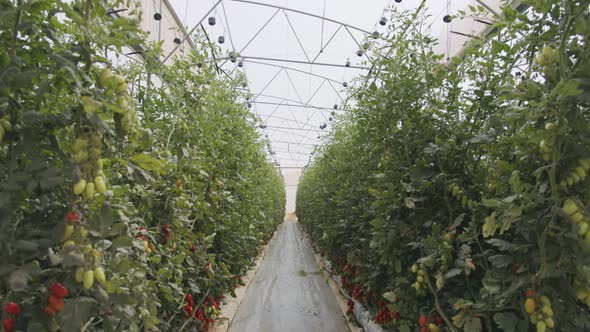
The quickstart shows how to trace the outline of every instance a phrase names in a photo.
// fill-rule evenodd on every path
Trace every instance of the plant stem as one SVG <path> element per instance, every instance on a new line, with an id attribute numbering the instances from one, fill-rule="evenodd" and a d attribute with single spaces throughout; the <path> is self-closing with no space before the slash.
<path id="1" fill-rule="evenodd" d="M 449 327 L 451 331 L 455 332 L 459 332 L 459 331 L 453 324 L 446 315 L 442 309 L 440 305 L 440 301 L 439 300 L 438 295 L 432 284 L 430 280 L 429 274 L 426 268 L 423 269 L 424 273 L 424 278 L 427 283 L 429 289 L 433 295 L 435 304 L 435 307 L 438 313 L 445 322 L 448 327 Z"/>

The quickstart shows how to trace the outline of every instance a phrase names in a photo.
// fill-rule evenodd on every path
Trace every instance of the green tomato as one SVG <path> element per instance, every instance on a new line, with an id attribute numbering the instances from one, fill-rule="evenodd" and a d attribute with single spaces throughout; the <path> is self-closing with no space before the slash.
<path id="1" fill-rule="evenodd" d="M 85 197 L 88 201 L 89 200 L 93 199 L 95 192 L 95 187 L 94 183 L 90 182 L 89 183 L 88 182 L 84 191 L 84 199 Z"/>
<path id="2" fill-rule="evenodd" d="M 82 179 L 80 179 L 74 186 L 74 193 L 77 195 L 79 195 L 83 193 L 84 192 L 87 185 L 86 180 Z"/>
<path id="3" fill-rule="evenodd" d="M 81 150 L 76 154 L 75 159 L 78 164 L 81 164 L 87 161 L 89 156 L 87 151 Z"/>
<path id="4" fill-rule="evenodd" d="M 6 133 L 7 132 L 11 132 L 13 129 L 12 124 L 6 118 L 2 118 L 1 120 L 0 118 L 0 124 Z"/>
<path id="5" fill-rule="evenodd" d="M 88 270 L 84 272 L 83 277 L 83 284 L 85 289 L 89 289 L 93 286 L 94 282 L 94 273 L 92 270 Z"/>
<path id="6" fill-rule="evenodd" d="M 563 208 L 564 212 L 571 216 L 576 212 L 578 211 L 578 209 L 577 205 L 574 200 L 568 199 L 564 202 Z"/>
<path id="7" fill-rule="evenodd" d="M 582 166 L 578 166 L 575 170 L 575 171 L 580 178 L 583 179 L 586 177 L 586 171 Z"/>
<path id="8" fill-rule="evenodd" d="M 112 75 L 110 70 L 107 68 L 103 68 L 105 69 L 102 69 L 99 75 L 99 79 L 98 81 L 99 85 L 103 87 L 107 87 L 109 84 L 110 79 Z"/>
<path id="9" fill-rule="evenodd" d="M 578 211 L 576 212 L 571 216 L 574 221 L 574 222 L 578 223 L 582 221 L 584 218 L 582 214 Z"/>
<path id="10" fill-rule="evenodd" d="M 545 319 L 545 323 L 547 326 L 547 327 L 551 329 L 555 327 L 555 323 L 553 319 L 550 317 Z"/>
<path id="11" fill-rule="evenodd" d="M 102 286 L 103 285 L 106 283 L 106 279 L 104 271 L 102 268 L 103 267 L 98 267 L 94 269 L 94 276 L 95 280 L 99 282 Z"/>
<path id="12" fill-rule="evenodd" d="M 115 93 L 121 95 L 127 92 L 128 87 L 126 83 L 121 83 L 123 84 L 118 84 L 115 89 Z"/>
<path id="13" fill-rule="evenodd" d="M 94 184 L 95 188 L 98 193 L 103 194 L 105 193 L 107 189 L 106 186 L 104 179 L 102 176 L 98 176 L 94 178 Z"/>
<path id="14" fill-rule="evenodd" d="M 549 64 L 549 60 L 542 54 L 540 54 L 537 58 L 537 63 L 541 66 L 545 66 Z"/>
<path id="15" fill-rule="evenodd" d="M 84 268 L 81 266 L 80 266 L 76 268 L 75 273 L 75 280 L 80 283 L 83 282 L 84 278 Z"/>
<path id="16" fill-rule="evenodd" d="M 550 306 L 543 306 L 541 310 L 541 311 L 544 315 L 548 317 L 552 317 L 554 313 Z"/>

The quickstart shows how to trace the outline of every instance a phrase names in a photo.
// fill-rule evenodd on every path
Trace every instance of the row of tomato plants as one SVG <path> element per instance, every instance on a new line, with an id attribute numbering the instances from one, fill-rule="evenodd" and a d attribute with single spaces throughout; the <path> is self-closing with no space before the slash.
<path id="1" fill-rule="evenodd" d="M 207 330 L 220 312 L 220 301 L 241 283 L 241 278 L 284 217 L 284 183 L 276 168 L 267 162 L 264 147 L 254 126 L 255 120 L 244 104 L 236 86 L 243 80 L 220 77 L 213 66 L 204 65 L 209 45 L 197 45 L 198 51 L 186 51 L 165 66 L 160 62 L 164 55 L 157 44 L 148 44 L 138 26 L 139 12 L 130 10 L 118 18 L 109 13 L 114 9 L 137 8 L 126 1 L 79 0 L 1 1 L 0 6 L 0 165 L 0 295 L 4 331 L 92 331 Z M 123 54 L 140 43 L 146 49 L 138 62 Z"/>
<path id="2" fill-rule="evenodd" d="M 387 46 L 376 52 L 372 73 L 358 80 L 358 87 L 351 92 L 354 102 L 312 164 L 305 170 L 296 195 L 299 220 L 321 251 L 333 261 L 348 295 L 372 309 L 377 323 L 398 331 L 579 331 L 590 328 L 590 231 L 590 148 L 589 73 L 590 69 L 588 1 L 530 0 L 518 8 L 506 6 L 489 31 L 487 41 L 474 39 L 461 56 L 444 65 L 444 57 L 431 51 L 436 40 L 423 31 L 423 7 L 414 12 L 392 12 L 391 22 L 396 22 Z M 475 8 L 459 15 L 476 16 L 485 10 Z"/>

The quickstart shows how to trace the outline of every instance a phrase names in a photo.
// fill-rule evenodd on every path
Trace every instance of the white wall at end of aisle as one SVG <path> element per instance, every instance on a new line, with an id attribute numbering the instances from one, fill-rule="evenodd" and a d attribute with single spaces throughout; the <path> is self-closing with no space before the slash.
<path id="1" fill-rule="evenodd" d="M 285 169 L 281 171 L 285 180 L 286 198 L 286 213 L 291 213 L 295 212 L 296 208 L 296 200 L 297 186 L 303 169 Z"/>

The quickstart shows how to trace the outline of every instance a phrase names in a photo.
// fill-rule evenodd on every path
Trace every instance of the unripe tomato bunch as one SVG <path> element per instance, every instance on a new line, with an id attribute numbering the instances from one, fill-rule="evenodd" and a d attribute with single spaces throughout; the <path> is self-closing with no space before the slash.
<path id="1" fill-rule="evenodd" d="M 584 303 L 586 306 L 590 307 L 590 285 L 587 283 L 583 283 L 579 278 L 575 278 L 574 280 L 574 284 L 576 299 Z"/>
<path id="2" fill-rule="evenodd" d="M 466 208 L 472 209 L 476 206 L 476 202 L 465 195 L 464 191 L 459 185 L 455 183 L 450 183 L 447 188 L 448 190 L 452 195 L 454 197 L 459 201 L 460 201 L 463 207 Z"/>
<path id="3" fill-rule="evenodd" d="M 83 264 L 75 267 L 74 277 L 77 282 L 82 283 L 85 289 L 91 289 L 96 279 L 103 287 L 107 288 L 107 283 L 104 271 L 101 265 L 100 257 L 103 255 L 98 250 L 94 249 L 87 239 L 88 231 L 86 227 L 80 224 L 78 214 L 70 211 L 65 216 L 66 225 L 62 239 L 62 251 L 74 250 L 80 248 L 85 257 Z"/>
<path id="4" fill-rule="evenodd" d="M 97 131 L 89 131 L 80 134 L 76 139 L 74 145 L 75 159 L 81 171 L 81 177 L 75 184 L 73 190 L 76 195 L 81 195 L 87 200 L 93 200 L 95 193 L 103 194 L 107 192 L 106 182 L 103 171 L 103 162 L 101 159 L 102 134 Z"/>
<path id="5" fill-rule="evenodd" d="M 413 264 L 411 267 L 411 271 L 416 274 L 416 281 L 412 286 L 416 291 L 417 295 L 425 296 L 427 292 L 427 286 L 425 282 L 425 273 L 424 268 L 421 264 L 420 266 L 417 264 Z"/>
<path id="6" fill-rule="evenodd" d="M 536 326 L 536 332 L 544 332 L 555 327 L 555 323 L 553 319 L 553 315 L 554 315 L 551 302 L 549 298 L 545 295 L 537 296 L 536 292 L 531 289 L 527 289 L 525 293 L 526 298 L 524 304 L 525 313 L 529 314 L 530 322 Z M 540 302 L 540 306 L 537 306 L 538 302 L 539 302 Z M 537 298 L 539 300 L 537 303 Z"/>
<path id="7" fill-rule="evenodd" d="M 586 214 L 585 216 L 584 209 L 577 204 L 573 199 L 566 199 L 563 206 L 563 210 L 579 227 L 578 234 L 581 238 L 583 242 L 586 247 L 590 247 L 590 234 L 589 230 L 590 220 Z"/>
<path id="8" fill-rule="evenodd" d="M 590 168 L 590 158 L 578 160 L 578 164 L 575 169 L 570 172 L 560 183 L 564 187 L 569 187 L 585 179 Z"/>
<path id="9" fill-rule="evenodd" d="M 5 134 L 13 131 L 13 129 L 12 124 L 11 124 L 9 115 L 6 115 L 1 118 L 0 119 L 0 144 L 2 144 L 4 140 Z"/>
<path id="10" fill-rule="evenodd" d="M 550 134 L 551 134 L 550 138 L 541 140 L 539 143 L 539 146 L 543 160 L 547 161 L 551 160 L 552 155 L 554 150 L 555 140 L 555 130 L 558 126 L 553 122 L 549 122 L 545 124 L 545 130 Z"/>
<path id="11" fill-rule="evenodd" d="M 9 302 L 4 306 L 3 311 L 7 314 L 11 316 L 4 318 L 3 323 L 4 330 L 7 332 L 11 332 L 13 331 L 16 324 L 15 316 L 16 317 L 20 313 L 21 309 L 19 305 L 17 303 L 13 302 Z"/>
<path id="12" fill-rule="evenodd" d="M 537 59 L 537 63 L 542 67 L 551 65 L 558 62 L 559 60 L 559 50 L 550 46 L 545 46 L 539 54 L 538 53 Z"/>
<path id="13" fill-rule="evenodd" d="M 112 95 L 116 98 L 116 105 L 112 108 L 114 112 L 114 118 L 117 131 L 121 137 L 122 136 L 129 134 L 136 128 L 139 122 L 134 108 L 130 107 L 133 99 L 128 94 L 128 87 L 125 78 L 117 74 L 112 74 L 108 68 L 105 68 L 100 71 L 98 82 L 100 86 L 106 89 L 106 93 Z"/>

